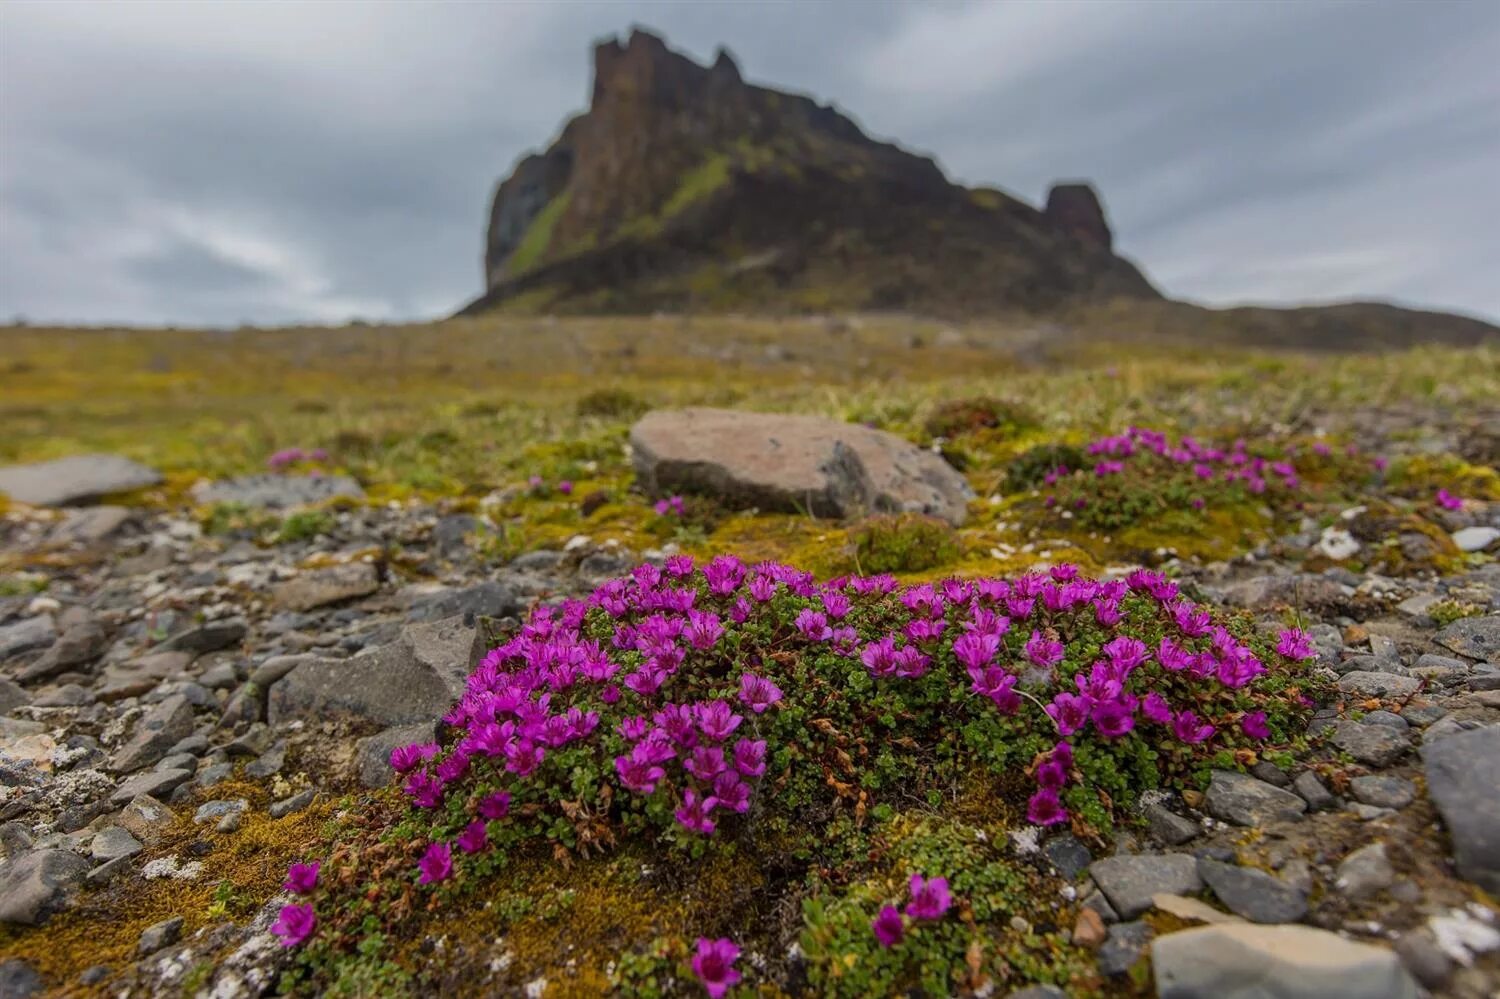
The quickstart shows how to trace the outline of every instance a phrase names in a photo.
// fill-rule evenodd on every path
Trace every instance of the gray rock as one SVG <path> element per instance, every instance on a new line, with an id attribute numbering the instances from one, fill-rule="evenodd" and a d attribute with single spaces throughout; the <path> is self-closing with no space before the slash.
<path id="1" fill-rule="evenodd" d="M 1392 950 L 1350 941 L 1327 931 L 1299 925 L 1266 926 L 1249 923 L 1234 923 L 1202 927 L 1158 937 L 1150 947 L 1158 999 L 1419 999 L 1417 986 Z"/>
<path id="2" fill-rule="evenodd" d="M 0 961 L 0 997 L 7 999 L 28 999 L 43 992 L 44 984 L 38 972 L 23 960 L 16 958 Z"/>
<path id="3" fill-rule="evenodd" d="M 0 625 L 0 664 L 18 655 L 49 647 L 57 638 L 56 623 L 50 614 L 42 614 L 7 625 Z"/>
<path id="4" fill-rule="evenodd" d="M 1357 800 L 1366 804 L 1387 808 L 1396 809 L 1404 808 L 1414 800 L 1416 793 L 1416 787 L 1412 782 L 1399 777 L 1383 775 L 1367 775 L 1354 778 L 1350 784 L 1350 791 Z"/>
<path id="5" fill-rule="evenodd" d="M 1145 806 L 1144 813 L 1150 834 L 1157 841 L 1167 846 L 1177 846 L 1187 842 L 1199 835 L 1201 830 L 1198 823 L 1179 815 L 1157 802 Z"/>
<path id="6" fill-rule="evenodd" d="M 160 801 L 148 794 L 140 794 L 126 803 L 115 820 L 120 826 L 145 843 L 155 843 L 172 824 L 174 820 L 172 812 Z"/>
<path id="7" fill-rule="evenodd" d="M 1006 999 L 1069 999 L 1068 993 L 1061 989 L 1050 985 L 1033 985 L 1007 994 Z"/>
<path id="8" fill-rule="evenodd" d="M 1232 771 L 1214 771 L 1205 796 L 1204 805 L 1207 811 L 1216 818 L 1242 826 L 1263 826 L 1276 820 L 1295 819 L 1308 809 L 1307 802 L 1296 794 L 1273 786 L 1250 776 Z"/>
<path id="9" fill-rule="evenodd" d="M 1348 753 L 1358 762 L 1375 767 L 1387 767 L 1404 755 L 1410 748 L 1410 742 L 1405 732 L 1380 725 L 1366 725 L 1350 721 L 1341 721 L 1335 725 L 1332 741 L 1335 746 Z"/>
<path id="10" fill-rule="evenodd" d="M 1440 683 L 1453 682 L 1467 676 L 1470 672 L 1470 665 L 1460 659 L 1428 653 L 1420 656 L 1410 670 L 1413 676 Z"/>
<path id="11" fill-rule="evenodd" d="M 1047 840 L 1043 846 L 1043 853 L 1062 876 L 1070 881 L 1087 869 L 1093 858 L 1087 846 L 1070 833 L 1062 833 Z"/>
<path id="12" fill-rule="evenodd" d="M 91 662 L 103 653 L 108 644 L 108 636 L 102 624 L 90 615 L 86 615 L 68 626 L 53 644 L 43 655 L 25 669 L 17 678 L 23 683 L 54 675 Z"/>
<path id="13" fill-rule="evenodd" d="M 1500 726 L 1491 726 L 1454 735 L 1439 742 L 1425 744 L 1422 749 L 1428 792 L 1442 816 L 1452 839 L 1456 864 L 1461 875 L 1493 894 L 1500 894 Z"/>
<path id="14" fill-rule="evenodd" d="M 1201 858 L 1198 862 L 1198 873 L 1220 901 L 1234 913 L 1253 922 L 1270 924 L 1300 921 L 1308 913 L 1306 898 L 1301 892 L 1264 871 Z"/>
<path id="15" fill-rule="evenodd" d="M 268 813 L 272 819 L 280 819 L 305 809 L 312 803 L 316 795 L 315 789 L 309 788 L 297 794 L 273 803 L 268 807 Z"/>
<path id="16" fill-rule="evenodd" d="M 1419 620 L 1426 620 L 1431 609 L 1444 599 L 1438 594 L 1432 593 L 1421 593 L 1407 598 L 1396 605 L 1396 611 L 1406 617 Z"/>
<path id="17" fill-rule="evenodd" d="M 1470 617 L 1454 621 L 1442 629 L 1435 638 L 1436 642 L 1466 658 L 1483 661 L 1500 654 L 1500 614 L 1482 617 Z"/>
<path id="18" fill-rule="evenodd" d="M 152 925 L 143 931 L 138 942 L 137 955 L 143 958 L 177 942 L 180 938 L 185 921 L 183 917 L 177 916 Z"/>
<path id="19" fill-rule="evenodd" d="M 206 789 L 224 781 L 233 775 L 233 763 L 221 763 L 207 766 L 198 771 L 194 780 L 195 786 Z"/>
<path id="20" fill-rule="evenodd" d="M 1500 540 L 1500 529 L 1486 526 L 1473 526 L 1464 528 L 1454 532 L 1451 536 L 1454 543 L 1460 551 L 1469 552 L 1476 552 L 1483 551 Z"/>
<path id="21" fill-rule="evenodd" d="M 277 606 L 296 611 L 304 611 L 368 595 L 379 589 L 379 575 L 375 565 L 356 561 L 311 571 L 287 581 L 275 585 L 272 589 L 272 599 Z"/>
<path id="22" fill-rule="evenodd" d="M 1229 585 L 1224 592 L 1226 604 L 1261 611 L 1283 606 L 1303 607 L 1321 611 L 1334 610 L 1346 603 L 1352 592 L 1337 582 L 1320 575 L 1278 573 L 1240 581 Z"/>
<path id="23" fill-rule="evenodd" d="M 243 640 L 248 630 L 246 620 L 236 617 L 202 623 L 175 634 L 160 645 L 156 651 L 176 651 L 199 655 L 217 651 L 236 644 Z"/>
<path id="24" fill-rule="evenodd" d="M 435 621 L 459 616 L 467 620 L 481 616 L 497 618 L 521 614 L 525 605 L 514 587 L 492 580 L 467 588 L 446 590 L 425 595 L 414 602 L 408 613 L 408 619 L 416 621 Z"/>
<path id="25" fill-rule="evenodd" d="M 126 662 L 107 665 L 103 671 L 103 681 L 94 693 L 98 700 L 108 702 L 147 693 L 165 679 L 183 672 L 191 664 L 193 657 L 191 653 L 176 651 L 160 651 L 144 655 Z"/>
<path id="26" fill-rule="evenodd" d="M 245 766 L 245 775 L 253 779 L 264 779 L 280 772 L 284 766 L 287 749 L 286 742 L 278 742 L 252 762 Z"/>
<path id="27" fill-rule="evenodd" d="M 170 747 L 192 733 L 193 717 L 192 705 L 186 696 L 176 693 L 153 708 L 138 721 L 129 741 L 115 753 L 110 762 L 110 768 L 119 773 L 129 773 L 153 764 L 162 758 Z"/>
<path id="28" fill-rule="evenodd" d="M 143 849 L 142 844 L 126 829 L 120 826 L 107 826 L 96 834 L 90 846 L 91 857 L 96 861 L 106 862 L 121 857 L 133 856 Z"/>
<path id="29" fill-rule="evenodd" d="M 316 656 L 309 654 L 298 654 L 294 655 L 281 655 L 270 657 L 250 672 L 249 681 L 262 689 L 267 689 L 278 680 L 302 663 L 314 660 Z"/>
<path id="30" fill-rule="evenodd" d="M 0 922 L 34 926 L 40 925 L 65 905 L 69 890 L 83 878 L 90 866 L 87 860 L 69 851 L 54 849 L 40 849 L 5 863 L 0 869 Z"/>
<path id="31" fill-rule="evenodd" d="M 22 687 L 8 679 L 0 677 L 0 715 L 9 714 L 17 708 L 31 703 L 32 698 Z"/>
<path id="32" fill-rule="evenodd" d="M 1395 943 L 1395 950 L 1408 970 L 1423 986 L 1435 992 L 1447 983 L 1454 971 L 1454 962 L 1444 951 L 1429 928 L 1423 927 L 1403 934 Z"/>
<path id="33" fill-rule="evenodd" d="M 1151 909 L 1153 895 L 1158 893 L 1188 895 L 1200 891 L 1203 885 L 1199 875 L 1195 858 L 1185 854 L 1160 855 L 1116 855 L 1094 862 L 1089 869 L 1090 875 L 1116 911 L 1125 919 L 1132 919 Z"/>
<path id="34" fill-rule="evenodd" d="M 110 797 L 110 803 L 116 807 L 127 804 L 138 796 L 145 795 L 154 798 L 164 797 L 192 777 L 192 772 L 187 770 L 148 771 L 125 780 Z"/>
<path id="35" fill-rule="evenodd" d="M 356 745 L 356 769 L 361 785 L 370 788 L 383 787 L 390 783 L 395 774 L 389 763 L 390 752 L 399 746 L 436 741 L 436 723 L 429 721 L 419 724 L 394 727 L 372 736 L 360 740 Z"/>
<path id="36" fill-rule="evenodd" d="M 287 509 L 319 503 L 335 497 L 364 498 L 364 491 L 357 481 L 343 475 L 302 475 L 258 474 L 222 480 L 194 490 L 193 499 L 200 504 L 227 503 L 262 509 Z"/>
<path id="37" fill-rule="evenodd" d="M 1096 960 L 1100 972 L 1107 976 L 1123 975 L 1131 969 L 1141 957 L 1150 941 L 1152 934 L 1150 927 L 1144 922 L 1136 921 L 1110 925 L 1107 938 L 1097 953 Z"/>
<path id="38" fill-rule="evenodd" d="M 1383 672 L 1353 671 L 1341 676 L 1336 684 L 1341 691 L 1368 698 L 1401 698 L 1409 696 L 1421 688 L 1422 684 L 1419 679 Z"/>
<path id="39" fill-rule="evenodd" d="M 91 887 L 98 888 L 108 885 L 117 877 L 127 872 L 132 867 L 132 857 L 119 857 L 101 864 L 89 871 L 84 881 Z"/>
<path id="40" fill-rule="evenodd" d="M 651 496 L 682 492 L 712 495 L 728 506 L 844 518 L 864 512 L 922 512 L 961 525 L 973 494 L 964 477 L 937 455 L 892 434 L 818 417 L 699 408 L 649 412 L 629 432 L 638 484 Z"/>
<path id="41" fill-rule="evenodd" d="M 241 816 L 250 806 L 247 798 L 212 800 L 204 803 L 196 810 L 193 820 L 194 824 L 204 824 L 218 821 L 229 815 Z"/>
<path id="42" fill-rule="evenodd" d="M 406 626 L 398 642 L 366 651 L 347 660 L 319 659 L 299 665 L 269 689 L 268 718 L 272 725 L 282 725 L 297 718 L 321 720 L 331 713 L 347 714 L 389 727 L 413 724 L 441 717 L 464 692 L 474 629 L 465 626 L 460 618 Z"/>
<path id="43" fill-rule="evenodd" d="M 1402 731 L 1409 729 L 1410 725 L 1405 716 L 1381 709 L 1368 712 L 1359 720 L 1364 724 L 1376 724 Z"/>
<path id="44" fill-rule="evenodd" d="M 71 544 L 88 545 L 107 539 L 132 519 L 132 512 L 129 508 L 109 505 L 98 505 L 69 512 L 65 520 L 52 530 L 49 539 L 53 544 L 73 545 Z"/>
<path id="45" fill-rule="evenodd" d="M 0 467 L 0 491 L 16 501 L 36 506 L 64 506 L 107 495 L 157 485 L 162 477 L 154 470 L 119 456 L 104 454 L 90 454 L 31 464 Z"/>
<path id="46" fill-rule="evenodd" d="M 1390 863 L 1383 843 L 1372 843 L 1349 854 L 1338 866 L 1335 884 L 1337 890 L 1352 901 L 1360 901 L 1374 896 L 1392 885 L 1395 879 L 1395 872 Z"/>

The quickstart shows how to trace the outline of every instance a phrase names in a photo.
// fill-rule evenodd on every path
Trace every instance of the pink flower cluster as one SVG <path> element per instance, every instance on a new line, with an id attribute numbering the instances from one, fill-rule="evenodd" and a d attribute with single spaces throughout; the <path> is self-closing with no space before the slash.
<path id="1" fill-rule="evenodd" d="M 274 452 L 267 460 L 267 466 L 273 470 L 280 470 L 302 462 L 325 462 L 328 458 L 328 452 L 322 448 L 315 448 L 310 450 L 294 447 Z"/>
<path id="2" fill-rule="evenodd" d="M 658 516 L 671 516 L 682 517 L 685 513 L 685 499 L 680 494 L 658 500 L 652 507 Z"/>
<path id="3" fill-rule="evenodd" d="M 910 900 L 906 905 L 904 914 L 894 906 L 888 905 L 883 907 L 872 922 L 872 931 L 880 945 L 887 948 L 894 946 L 903 940 L 907 929 L 906 919 L 914 921 L 933 921 L 943 918 L 952 904 L 952 899 L 946 879 L 941 877 L 924 878 L 921 874 L 912 874 L 909 883 Z"/>
<path id="4" fill-rule="evenodd" d="M 748 812 L 769 778 L 776 748 L 759 734 L 789 696 L 781 687 L 809 653 L 843 659 L 881 687 L 918 683 L 953 691 L 954 708 L 1014 715 L 1035 705 L 1037 722 L 1054 730 L 1058 739 L 1032 766 L 1037 789 L 1028 804 L 1028 819 L 1041 826 L 1067 822 L 1064 793 L 1081 778 L 1074 765 L 1074 745 L 1081 737 L 1107 744 L 1148 726 L 1185 745 L 1209 744 L 1234 723 L 1251 740 L 1270 737 L 1266 714 L 1227 708 L 1268 668 L 1255 653 L 1156 571 L 1140 570 L 1113 582 L 1087 579 L 1069 564 L 1009 579 L 952 579 L 902 588 L 891 576 L 846 577 L 819 584 L 810 573 L 772 562 L 751 565 L 721 554 L 702 566 L 681 554 L 602 585 L 588 597 L 536 608 L 514 637 L 489 653 L 468 676 L 465 693 L 442 721 L 457 732 L 444 749 L 433 743 L 397 747 L 390 759 L 414 808 L 437 810 L 479 785 L 480 797 L 466 799 L 467 823 L 454 838 L 427 843 L 417 865 L 418 884 L 443 883 L 465 856 L 487 849 L 491 824 L 509 815 L 513 795 L 526 802 L 547 802 L 546 781 L 565 773 L 580 746 L 611 762 L 620 802 L 649 799 L 685 833 L 709 836 L 723 823 Z M 908 918 L 938 918 L 950 903 L 941 878 L 913 884 Z M 1306 634 L 1291 628 L 1280 635 L 1276 655 L 1296 661 L 1315 654 Z M 315 926 L 310 905 L 304 915 L 289 914 L 283 940 L 301 943 Z M 773 647 L 778 661 L 760 658 Z M 900 937 L 888 916 L 885 930 Z M 1216 686 L 1230 696 L 1209 696 Z"/>

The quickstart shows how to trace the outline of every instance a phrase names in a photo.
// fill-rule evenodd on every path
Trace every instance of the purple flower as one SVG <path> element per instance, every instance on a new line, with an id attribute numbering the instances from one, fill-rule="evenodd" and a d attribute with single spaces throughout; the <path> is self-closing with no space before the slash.
<path id="1" fill-rule="evenodd" d="M 1258 740 L 1270 739 L 1271 733 L 1267 725 L 1265 711 L 1256 711 L 1246 714 L 1241 720 L 1241 727 L 1246 736 Z"/>
<path id="2" fill-rule="evenodd" d="M 946 879 L 941 877 L 925 879 L 920 874 L 912 874 L 909 885 L 912 898 L 905 908 L 906 915 L 913 919 L 935 920 L 941 918 L 947 911 L 952 903 Z"/>
<path id="3" fill-rule="evenodd" d="M 766 769 L 766 754 L 767 744 L 765 740 L 751 740 L 742 738 L 736 743 L 733 754 L 734 767 L 739 773 L 747 777 L 758 777 L 764 774 Z"/>
<path id="4" fill-rule="evenodd" d="M 711 613 L 689 610 L 688 615 L 688 623 L 682 634 L 694 648 L 701 650 L 711 649 L 725 632 L 718 615 Z"/>
<path id="5" fill-rule="evenodd" d="M 1193 711 L 1187 710 L 1178 714 L 1173 722 L 1173 733 L 1180 741 L 1190 744 L 1196 744 L 1204 742 L 1213 736 L 1216 730 L 1212 724 L 1200 720 Z"/>
<path id="6" fill-rule="evenodd" d="M 975 670 L 981 670 L 993 662 L 999 649 L 1000 635 L 969 632 L 958 638 L 953 645 L 953 652 L 958 661 L 968 669 L 972 676 Z"/>
<path id="7" fill-rule="evenodd" d="M 771 600 L 776 591 L 777 583 L 773 578 L 758 573 L 751 578 L 748 588 L 751 597 L 757 601 L 763 603 Z"/>
<path id="8" fill-rule="evenodd" d="M 1039 631 L 1034 630 L 1025 644 L 1024 650 L 1029 660 L 1038 667 L 1051 668 L 1064 659 L 1065 649 L 1063 643 L 1044 638 Z"/>
<path id="9" fill-rule="evenodd" d="M 711 999 L 720 999 L 730 987 L 740 982 L 742 975 L 732 967 L 740 954 L 740 948 L 727 938 L 712 939 L 698 938 L 696 945 L 696 952 L 691 961 L 692 971 L 702 983 Z"/>
<path id="10" fill-rule="evenodd" d="M 725 770 L 727 766 L 721 746 L 698 745 L 683 762 L 684 769 L 700 780 L 709 781 Z"/>
<path id="11" fill-rule="evenodd" d="M 294 894 L 308 894 L 316 887 L 321 863 L 315 861 L 309 864 L 303 864 L 299 863 L 290 865 L 284 886 L 285 890 Z"/>
<path id="12" fill-rule="evenodd" d="M 396 747 L 391 751 L 390 758 L 391 767 L 398 773 L 405 774 L 415 768 L 419 763 L 436 755 L 439 751 L 438 745 L 434 743 L 413 744 Z"/>
<path id="13" fill-rule="evenodd" d="M 487 826 L 483 820 L 474 820 L 467 825 L 455 841 L 461 850 L 469 855 L 482 851 L 487 845 Z"/>
<path id="14" fill-rule="evenodd" d="M 751 786 L 739 779 L 738 775 L 732 771 L 727 771 L 718 775 L 714 780 L 713 789 L 714 797 L 718 799 L 719 807 L 742 814 L 748 810 L 751 796 Z"/>
<path id="15" fill-rule="evenodd" d="M 1316 656 L 1316 651 L 1309 637 L 1300 628 L 1290 628 L 1280 632 L 1276 652 L 1285 657 L 1296 660 L 1306 660 Z"/>
<path id="16" fill-rule="evenodd" d="M 1141 706 L 1142 714 L 1149 720 L 1157 724 L 1164 725 L 1172 724 L 1173 713 L 1169 704 L 1157 691 L 1151 691 L 1143 700 Z"/>
<path id="17" fill-rule="evenodd" d="M 718 803 L 718 799 L 712 796 L 699 797 L 690 787 L 683 792 L 683 805 L 674 813 L 678 823 L 690 831 L 697 832 L 703 835 L 711 835 L 717 826 L 709 815 Z"/>
<path id="18" fill-rule="evenodd" d="M 447 879 L 452 874 L 452 862 L 451 849 L 448 844 L 435 842 L 430 844 L 418 864 L 420 875 L 417 883 L 422 884 L 436 883 Z"/>
<path id="19" fill-rule="evenodd" d="M 1068 814 L 1065 808 L 1061 805 L 1057 790 L 1050 787 L 1042 787 L 1028 801 L 1027 820 L 1035 825 L 1048 826 L 1057 824 L 1067 821 Z"/>
<path id="20" fill-rule="evenodd" d="M 783 698 L 783 692 L 769 679 L 750 673 L 746 673 L 741 675 L 741 684 L 739 699 L 755 713 L 760 714 Z"/>
<path id="21" fill-rule="evenodd" d="M 645 743 L 638 743 L 627 756 L 615 757 L 615 767 L 622 783 L 628 789 L 639 794 L 651 794 L 655 789 L 656 783 L 664 777 L 665 771 L 651 759 L 649 749 Z"/>
<path id="22" fill-rule="evenodd" d="M 883 947 L 889 948 L 900 942 L 904 938 L 905 924 L 900 912 L 893 906 L 888 905 L 883 907 L 872 922 L 872 930 L 879 944 Z"/>
<path id="23" fill-rule="evenodd" d="M 1096 730 L 1105 737 L 1110 739 L 1122 737 L 1134 728 L 1134 705 L 1120 700 L 1111 700 L 1098 703 L 1094 706 L 1091 716 Z"/>
<path id="24" fill-rule="evenodd" d="M 559 492 L 564 495 L 570 495 L 573 490 L 573 483 L 569 480 L 560 480 L 557 486 Z"/>
<path id="25" fill-rule="evenodd" d="M 508 813 L 511 801 L 509 793 L 504 791 L 500 791 L 489 795 L 479 801 L 477 808 L 480 815 L 487 819 L 496 820 L 504 818 Z"/>
<path id="26" fill-rule="evenodd" d="M 280 937 L 282 946 L 288 948 L 300 945 L 313 934 L 317 922 L 313 906 L 309 904 L 289 904 L 281 908 L 277 921 L 271 926 L 271 932 Z"/>
<path id="27" fill-rule="evenodd" d="M 801 634 L 814 641 L 825 641 L 832 637 L 832 630 L 827 622 L 827 618 L 823 613 L 815 611 L 810 608 L 805 608 L 796 616 L 795 625 Z"/>
<path id="28" fill-rule="evenodd" d="M 423 808 L 436 808 L 442 801 L 444 789 L 443 781 L 423 770 L 410 774 L 403 789 L 413 800 L 414 804 Z"/>
<path id="29" fill-rule="evenodd" d="M 1143 642 L 1128 636 L 1122 635 L 1115 638 L 1103 646 L 1101 651 L 1108 656 L 1112 665 L 1123 675 L 1127 675 L 1147 659 L 1149 654 L 1147 646 Z"/>
<path id="30" fill-rule="evenodd" d="M 1075 695 L 1060 691 L 1051 703 L 1045 706 L 1045 711 L 1056 723 L 1059 733 L 1064 736 L 1071 735 L 1082 727 L 1089 719 L 1093 706 L 1093 700 L 1085 695 Z"/>
<path id="31" fill-rule="evenodd" d="M 718 741 L 726 740 L 742 722 L 742 716 L 734 713 L 728 702 L 717 700 L 696 706 L 694 711 L 698 728 L 708 738 Z"/>

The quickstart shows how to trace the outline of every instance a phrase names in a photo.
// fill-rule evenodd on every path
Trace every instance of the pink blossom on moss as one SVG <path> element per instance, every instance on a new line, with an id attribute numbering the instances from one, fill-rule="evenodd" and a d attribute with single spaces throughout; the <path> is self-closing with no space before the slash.
<path id="1" fill-rule="evenodd" d="M 285 890 L 294 894 L 308 894 L 315 888 L 318 880 L 320 865 L 319 861 L 305 864 L 297 863 L 290 865 L 284 886 Z"/>
<path id="2" fill-rule="evenodd" d="M 711 999 L 720 999 L 728 989 L 740 981 L 742 976 L 733 966 L 740 954 L 740 948 L 727 938 L 712 940 L 700 937 L 696 943 L 696 952 L 691 960 L 692 971 L 702 983 Z"/>
<path id="3" fill-rule="evenodd" d="M 941 877 L 925 878 L 918 874 L 912 874 L 909 883 L 911 898 L 905 909 L 906 915 L 913 919 L 934 920 L 942 918 L 952 904 L 952 900 L 946 879 Z"/>
<path id="4" fill-rule="evenodd" d="M 282 907 L 275 922 L 271 927 L 271 932 L 281 938 L 281 946 L 289 948 L 301 945 L 314 933 L 317 921 L 312 904 L 290 904 Z"/>
<path id="5" fill-rule="evenodd" d="M 452 858 L 451 849 L 448 844 L 435 842 L 430 844 L 418 863 L 419 875 L 418 884 L 429 884 L 444 881 L 452 874 Z"/>
<path id="6" fill-rule="evenodd" d="M 872 931 L 881 947 L 888 948 L 900 943 L 904 937 L 905 931 L 905 923 L 900 913 L 894 906 L 886 905 L 880 911 L 872 922 Z"/>

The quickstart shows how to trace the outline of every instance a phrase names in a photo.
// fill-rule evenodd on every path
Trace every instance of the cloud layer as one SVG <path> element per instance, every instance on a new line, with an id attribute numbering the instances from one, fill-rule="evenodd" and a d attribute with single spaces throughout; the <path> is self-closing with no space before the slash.
<path id="1" fill-rule="evenodd" d="M 543 145 L 588 98 L 590 42 L 641 22 L 703 61 L 726 43 L 751 80 L 835 101 L 875 134 L 935 155 L 955 180 L 999 186 L 1037 203 L 1055 178 L 1089 177 L 1101 189 L 1122 249 L 1173 295 L 1217 304 L 1375 298 L 1500 317 L 1500 200 L 1493 177 L 1500 174 L 1500 6 L 1486 3 L 1352 4 L 1024 3 L 430 4 L 30 2 L 0 6 L 0 315 L 52 321 L 218 324 L 436 317 L 478 293 L 483 223 L 492 186 L 525 151 Z"/>

